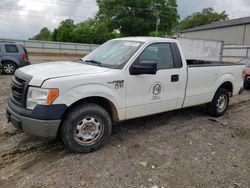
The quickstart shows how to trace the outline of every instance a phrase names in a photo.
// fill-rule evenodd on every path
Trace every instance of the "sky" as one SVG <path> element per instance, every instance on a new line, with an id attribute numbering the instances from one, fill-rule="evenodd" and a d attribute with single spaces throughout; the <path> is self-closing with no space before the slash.
<path id="1" fill-rule="evenodd" d="M 30 38 L 39 32 L 41 28 L 45 26 L 52 30 L 57 27 L 60 22 L 65 19 L 70 18 L 78 22 L 83 21 L 94 16 L 98 10 L 98 8 L 95 0 L 0 0 L 0 38 L 26 39 Z M 178 4 L 178 8 L 179 14 L 182 19 L 194 12 L 201 11 L 203 8 L 212 7 L 219 12 L 226 11 L 231 19 L 250 16 L 250 0 L 177 0 Z"/>

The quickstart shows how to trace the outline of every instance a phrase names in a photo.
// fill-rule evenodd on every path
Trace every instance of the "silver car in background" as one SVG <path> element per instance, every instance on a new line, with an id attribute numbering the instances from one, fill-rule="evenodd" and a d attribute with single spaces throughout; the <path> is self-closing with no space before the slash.
<path id="1" fill-rule="evenodd" d="M 5 74 L 13 74 L 17 68 L 25 66 L 30 64 L 27 51 L 23 45 L 9 42 L 0 42 L 0 69 L 2 69 L 0 72 L 4 73 Z"/>

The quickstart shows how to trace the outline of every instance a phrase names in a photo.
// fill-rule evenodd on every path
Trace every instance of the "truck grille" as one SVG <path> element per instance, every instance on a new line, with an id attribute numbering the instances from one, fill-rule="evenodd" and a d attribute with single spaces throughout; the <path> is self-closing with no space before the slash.
<path id="1" fill-rule="evenodd" d="M 26 85 L 26 81 L 15 76 L 12 78 L 11 89 L 11 98 L 13 102 L 21 106 L 24 106 L 25 102 L 25 96 L 26 90 L 25 92 Z"/>

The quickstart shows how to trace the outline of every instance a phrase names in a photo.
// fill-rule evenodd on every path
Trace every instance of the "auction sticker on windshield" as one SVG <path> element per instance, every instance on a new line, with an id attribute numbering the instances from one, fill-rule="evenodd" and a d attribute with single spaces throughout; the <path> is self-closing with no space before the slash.
<path id="1" fill-rule="evenodd" d="M 136 42 L 125 42 L 124 45 L 126 46 L 130 46 L 137 47 L 141 44 L 140 43 Z"/>

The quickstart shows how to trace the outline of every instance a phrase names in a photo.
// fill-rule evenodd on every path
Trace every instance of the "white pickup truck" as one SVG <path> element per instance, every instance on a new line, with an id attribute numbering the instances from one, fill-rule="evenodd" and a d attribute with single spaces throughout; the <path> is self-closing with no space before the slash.
<path id="1" fill-rule="evenodd" d="M 84 153 L 98 149 L 107 142 L 112 130 L 112 123 L 116 122 L 163 112 L 203 104 L 207 104 L 208 113 L 213 116 L 220 116 L 224 114 L 229 104 L 229 97 L 241 94 L 243 83 L 242 75 L 244 66 L 240 65 L 234 65 L 212 64 L 211 62 L 195 63 L 188 65 L 179 42 L 173 39 L 148 37 L 131 37 L 111 40 L 107 42 L 78 62 L 59 62 L 38 64 L 25 67 L 17 70 L 13 78 L 6 113 L 8 120 L 17 128 L 28 134 L 44 137 L 53 137 L 60 136 L 64 144 L 70 149 L 77 152 Z M 203 62 L 199 60 L 187 60 L 191 62 Z"/>

